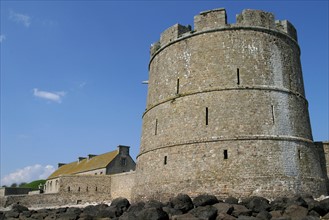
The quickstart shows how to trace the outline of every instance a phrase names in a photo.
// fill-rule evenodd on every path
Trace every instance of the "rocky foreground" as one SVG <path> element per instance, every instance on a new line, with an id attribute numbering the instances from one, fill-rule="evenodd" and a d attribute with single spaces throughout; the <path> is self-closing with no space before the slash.
<path id="1" fill-rule="evenodd" d="M 260 197 L 253 197 L 244 200 L 239 203 L 236 198 L 229 198 L 224 201 L 218 200 L 214 195 L 200 195 L 192 200 L 188 195 L 181 194 L 176 197 L 171 199 L 166 203 L 162 203 L 158 201 L 154 200 L 132 204 L 125 198 L 118 198 L 112 201 L 111 205 L 101 204 L 93 206 L 91 205 L 84 208 L 69 207 L 54 209 L 49 209 L 31 210 L 19 204 L 13 205 L 11 211 L 0 212 L 0 219 L 50 219 L 73 220 L 79 219 L 90 220 L 96 219 L 111 220 L 173 220 L 232 220 L 236 219 L 243 220 L 306 220 L 329 219 L 329 198 L 319 201 L 315 200 L 310 196 L 305 197 L 297 196 L 290 198 L 278 198 L 271 202 L 264 198 Z"/>

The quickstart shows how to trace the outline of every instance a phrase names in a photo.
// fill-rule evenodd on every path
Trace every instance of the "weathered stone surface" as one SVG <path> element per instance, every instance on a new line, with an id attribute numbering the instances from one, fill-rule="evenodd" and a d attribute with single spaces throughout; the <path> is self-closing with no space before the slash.
<path id="1" fill-rule="evenodd" d="M 138 220 L 144 220 L 148 219 L 157 220 L 169 220 L 169 217 L 167 213 L 162 210 L 162 208 L 157 208 L 153 207 L 151 208 L 147 208 L 143 210 L 138 214 L 137 219 Z"/>
<path id="2" fill-rule="evenodd" d="M 180 215 L 184 214 L 181 210 L 175 209 L 171 207 L 166 206 L 162 208 L 164 212 L 165 211 L 168 215 L 170 219 L 171 217 L 176 215 Z"/>
<path id="3" fill-rule="evenodd" d="M 320 204 L 322 208 L 326 214 L 329 213 L 329 198 L 323 200 L 322 201 L 321 199 Z"/>
<path id="4" fill-rule="evenodd" d="M 260 220 L 258 218 L 251 216 L 240 216 L 236 219 L 241 220 Z"/>
<path id="5" fill-rule="evenodd" d="M 207 206 L 202 206 L 196 207 L 196 208 L 191 210 L 189 213 L 198 218 L 204 220 L 215 220 L 217 215 L 217 209 L 214 207 L 210 205 L 205 205 Z"/>
<path id="6" fill-rule="evenodd" d="M 175 209 L 182 211 L 183 213 L 187 213 L 190 210 L 194 208 L 194 205 L 191 198 L 188 195 L 184 194 L 180 194 L 175 197 L 171 199 L 170 200 L 171 206 Z"/>
<path id="7" fill-rule="evenodd" d="M 234 208 L 233 208 L 232 204 L 224 203 L 216 203 L 218 204 L 214 204 L 213 207 L 215 207 L 217 209 L 218 213 L 222 213 L 229 214 L 229 215 L 233 212 Z"/>
<path id="8" fill-rule="evenodd" d="M 18 218 L 19 216 L 19 212 L 11 210 L 11 211 L 6 212 L 5 215 L 6 218 Z"/>
<path id="9" fill-rule="evenodd" d="M 118 208 L 122 213 L 128 209 L 130 205 L 130 201 L 129 203 L 128 199 L 120 197 L 118 198 L 117 198 L 112 201 L 110 206 L 114 206 Z"/>
<path id="10" fill-rule="evenodd" d="M 201 219 L 196 217 L 190 213 L 186 213 L 186 214 L 174 216 L 173 215 L 172 220 L 199 220 Z"/>
<path id="11" fill-rule="evenodd" d="M 256 216 L 256 218 L 263 220 L 269 220 L 273 217 L 272 216 L 268 211 L 263 211 L 259 212 Z"/>
<path id="12" fill-rule="evenodd" d="M 165 206 L 162 202 L 152 199 L 146 202 L 145 203 L 144 208 L 161 208 Z"/>
<path id="13" fill-rule="evenodd" d="M 12 207 L 12 210 L 20 213 L 24 211 L 28 211 L 28 208 L 22 205 L 18 204 L 14 204 Z"/>
<path id="14" fill-rule="evenodd" d="M 270 204 L 271 208 L 270 209 L 271 211 L 282 210 L 286 208 L 287 207 L 288 199 L 287 197 L 281 197 L 274 199 Z"/>
<path id="15" fill-rule="evenodd" d="M 260 197 L 252 197 L 246 205 L 247 208 L 252 210 L 254 212 L 258 212 L 271 210 L 270 209 L 269 201 L 267 199 Z"/>
<path id="16" fill-rule="evenodd" d="M 252 214 L 252 210 L 249 209 L 242 205 L 239 205 L 233 204 L 233 207 L 234 209 L 232 213 L 232 216 L 237 217 L 242 216 L 240 215 L 246 216 L 250 216 Z"/>
<path id="17" fill-rule="evenodd" d="M 296 205 L 301 206 L 307 208 L 308 208 L 308 204 L 307 203 L 303 198 L 303 197 L 299 195 L 296 195 L 290 198 L 288 198 L 287 205 L 287 206 Z"/>
<path id="18" fill-rule="evenodd" d="M 224 213 L 218 213 L 217 218 L 216 216 L 216 220 L 235 220 L 236 218 L 228 214 Z"/>
<path id="19" fill-rule="evenodd" d="M 196 207 L 203 206 L 211 205 L 215 204 L 219 202 L 217 198 L 213 195 L 203 194 L 198 196 L 193 199 L 193 203 Z"/>
<path id="20" fill-rule="evenodd" d="M 118 218 L 120 219 L 118 220 L 135 220 L 137 219 L 137 215 L 136 215 L 132 212 L 126 212 Z"/>
<path id="21" fill-rule="evenodd" d="M 285 209 L 283 216 L 287 216 L 289 217 L 293 220 L 301 220 L 302 218 L 306 217 L 308 212 L 307 208 L 301 206 L 295 205 L 291 205 Z"/>

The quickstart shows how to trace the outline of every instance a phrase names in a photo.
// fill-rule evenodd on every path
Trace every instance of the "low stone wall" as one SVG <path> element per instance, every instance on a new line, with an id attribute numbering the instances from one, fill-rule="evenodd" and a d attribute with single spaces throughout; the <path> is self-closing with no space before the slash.
<path id="1" fill-rule="evenodd" d="M 0 189 L 0 198 L 1 196 L 16 195 L 27 194 L 31 191 L 33 190 L 30 188 L 25 188 L 7 187 L 3 187 L 1 188 Z"/>
<path id="2" fill-rule="evenodd" d="M 132 188 L 134 184 L 135 172 L 126 172 L 128 173 L 98 176 L 66 176 L 60 177 L 59 184 L 59 193 L 53 193 L 26 195 L 4 196 L 0 197 L 0 207 L 7 207 L 13 204 L 18 203 L 30 208 L 38 208 L 56 206 L 72 205 L 79 204 L 108 202 L 118 197 L 124 197 L 130 199 L 131 197 Z"/>

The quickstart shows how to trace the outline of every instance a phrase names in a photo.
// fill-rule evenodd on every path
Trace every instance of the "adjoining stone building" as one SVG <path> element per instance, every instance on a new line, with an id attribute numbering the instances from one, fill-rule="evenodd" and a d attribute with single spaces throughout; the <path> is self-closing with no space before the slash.
<path id="1" fill-rule="evenodd" d="M 58 163 L 58 169 L 48 177 L 45 186 L 45 193 L 74 192 L 106 192 L 110 191 L 111 179 L 111 175 L 116 174 L 134 171 L 136 165 L 129 153 L 129 147 L 127 146 L 119 145 L 117 150 L 99 155 L 93 155 L 89 154 L 88 157 L 79 157 L 77 161 L 68 164 Z"/>
<path id="2" fill-rule="evenodd" d="M 152 45 L 149 72 L 147 104 L 143 117 L 142 135 L 140 150 L 137 160 L 135 187 L 133 191 L 135 200 L 155 198 L 164 200 L 179 193 L 187 193 L 193 197 L 201 193 L 210 193 L 223 198 L 230 196 L 245 197 L 257 195 L 269 198 L 307 193 L 316 196 L 327 194 L 326 184 L 327 176 L 321 169 L 320 157 L 313 141 L 307 102 L 305 95 L 297 33 L 293 25 L 288 20 L 275 20 L 272 13 L 256 10 L 245 10 L 238 16 L 235 24 L 228 24 L 225 8 L 202 12 L 194 18 L 194 30 L 189 26 L 176 24 L 161 33 L 160 41 Z"/>

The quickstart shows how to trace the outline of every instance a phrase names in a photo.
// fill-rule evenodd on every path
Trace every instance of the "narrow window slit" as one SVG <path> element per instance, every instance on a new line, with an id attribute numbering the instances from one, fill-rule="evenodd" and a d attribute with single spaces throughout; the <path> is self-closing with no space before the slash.
<path id="1" fill-rule="evenodd" d="M 275 124 L 275 118 L 274 109 L 274 105 L 271 105 L 271 109 L 272 119 L 273 124 Z"/>
<path id="2" fill-rule="evenodd" d="M 177 81 L 176 90 L 176 94 L 179 94 L 179 88 L 180 82 L 178 77 Z"/>
<path id="3" fill-rule="evenodd" d="M 240 85 L 240 75 L 239 68 L 237 68 L 237 85 Z"/>
<path id="4" fill-rule="evenodd" d="M 167 156 L 165 156 L 164 159 L 164 165 L 168 164 L 167 163 Z"/>
<path id="5" fill-rule="evenodd" d="M 301 159 L 301 150 L 298 150 L 298 159 Z"/>
<path id="6" fill-rule="evenodd" d="M 207 126 L 209 121 L 208 120 L 209 115 L 208 111 L 208 107 L 206 107 L 206 124 Z"/>
<path id="7" fill-rule="evenodd" d="M 158 119 L 156 119 L 155 122 L 155 135 L 157 135 L 157 131 L 158 123 Z"/>
<path id="8" fill-rule="evenodd" d="M 226 150 L 223 151 L 224 157 L 224 159 L 228 159 L 228 151 Z"/>

